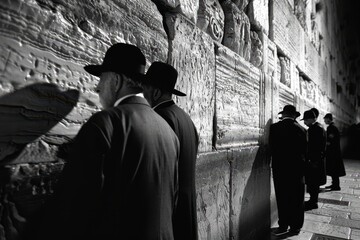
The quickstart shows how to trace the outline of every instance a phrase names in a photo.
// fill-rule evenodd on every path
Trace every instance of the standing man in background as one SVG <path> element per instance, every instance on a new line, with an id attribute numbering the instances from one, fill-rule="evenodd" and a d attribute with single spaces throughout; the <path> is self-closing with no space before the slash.
<path id="1" fill-rule="evenodd" d="M 94 114 L 83 126 L 77 136 L 53 200 L 44 211 L 44 215 L 40 217 L 39 230 L 29 239 L 46 240 L 124 239 L 129 240 L 159 240 L 166 239 L 173 240 L 173 226 L 172 222 L 178 187 L 177 168 L 179 152 L 179 142 L 175 134 L 168 124 L 151 108 L 142 94 L 141 82 L 144 78 L 145 58 L 141 51 L 136 46 L 120 43 L 111 46 L 107 51 L 101 65 L 93 65 L 85 66 L 85 70 L 89 73 L 100 78 L 96 91 L 99 95 L 103 110 Z"/>
<path id="2" fill-rule="evenodd" d="M 160 62 L 154 62 L 147 71 L 144 86 L 144 95 L 150 104 L 159 115 L 164 118 L 174 131 L 180 142 L 179 170 L 178 174 L 179 178 L 179 192 L 177 205 L 174 220 L 174 234 L 175 240 L 194 240 L 198 239 L 197 230 L 196 189 L 195 188 L 195 169 L 199 139 L 195 126 L 187 113 L 176 105 L 172 99 L 172 95 L 183 96 L 187 95 L 175 89 L 174 89 L 178 75 L 177 70 L 168 64 Z"/>
<path id="3" fill-rule="evenodd" d="M 324 117 L 324 121 L 328 126 L 326 132 L 327 136 L 326 147 L 326 174 L 332 178 L 332 184 L 329 186 L 324 187 L 326 188 L 335 191 L 341 190 L 340 185 L 339 177 L 346 175 L 340 147 L 340 134 L 338 128 L 334 125 L 332 113 L 327 113 Z"/>
<path id="4" fill-rule="evenodd" d="M 294 234 L 298 234 L 303 225 L 304 219 L 304 196 L 305 192 L 304 181 L 304 169 L 306 149 L 306 130 L 298 124 L 296 119 L 300 114 L 293 105 L 286 105 L 280 113 L 282 121 L 270 125 L 269 142 L 272 158 L 272 162 L 273 178 L 278 211 L 278 221 L 279 227 L 273 232 L 277 237 L 288 233 Z"/>
<path id="5" fill-rule="evenodd" d="M 308 141 L 307 148 L 307 152 L 305 174 L 305 182 L 307 187 L 307 191 L 310 195 L 310 199 L 305 202 L 305 211 L 318 208 L 318 204 L 319 186 L 326 183 L 325 164 L 326 133 L 322 126 L 316 121 L 316 114 L 311 110 L 307 110 L 309 111 L 305 111 L 303 116 L 304 124 L 308 126 L 307 135 Z"/>

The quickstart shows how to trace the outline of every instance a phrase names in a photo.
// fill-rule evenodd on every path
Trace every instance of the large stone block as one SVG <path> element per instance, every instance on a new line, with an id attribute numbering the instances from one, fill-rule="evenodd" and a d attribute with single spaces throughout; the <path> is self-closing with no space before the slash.
<path id="1" fill-rule="evenodd" d="M 280 77 L 279 81 L 286 86 L 290 88 L 291 86 L 291 77 L 290 73 L 291 73 L 290 65 L 290 61 L 288 58 L 284 57 L 279 57 L 278 60 L 278 71 L 279 75 L 278 76 Z"/>
<path id="2" fill-rule="evenodd" d="M 257 143 L 259 135 L 259 95 L 260 71 L 254 67 L 238 55 L 224 47 L 219 47 L 216 57 L 216 123 L 216 148 L 225 148 L 237 146 Z"/>
<path id="3" fill-rule="evenodd" d="M 231 182 L 232 186 L 230 211 L 231 216 L 230 227 L 230 239 L 242 239 L 246 240 L 259 239 L 267 239 L 268 231 L 270 227 L 270 192 L 271 188 L 270 183 L 270 169 L 269 162 L 267 162 L 264 151 L 257 146 L 249 147 L 231 150 L 229 158 L 231 162 Z"/>
<path id="4" fill-rule="evenodd" d="M 220 43 L 221 43 L 224 33 L 224 22 L 225 20 L 224 13 L 220 4 L 218 0 L 200 0 L 199 2 L 200 4 L 198 14 L 197 26 L 202 30 L 209 34 L 214 40 Z"/>
<path id="5" fill-rule="evenodd" d="M 242 11 L 244 11 L 247 6 L 248 6 L 249 2 L 249 0 L 230 0 Z"/>
<path id="6" fill-rule="evenodd" d="M 26 161 L 30 162 L 45 161 L 54 161 L 54 157 L 50 156 L 54 154 L 53 146 L 46 144 L 31 146 L 25 146 L 41 138 L 47 135 L 48 143 L 58 145 L 66 142 L 65 137 L 74 137 L 80 126 L 80 122 L 83 118 L 72 118 L 71 112 L 77 104 L 79 97 L 79 91 L 70 89 L 66 90 L 54 84 L 48 83 L 34 83 L 13 91 L 0 97 L 0 162 L 12 163 Z M 18 160 L 14 159 L 20 154 Z M 29 150 L 33 149 L 33 153 Z M 24 147 L 26 151 L 23 151 Z"/>
<path id="7" fill-rule="evenodd" d="M 291 88 L 296 95 L 299 95 L 300 91 L 300 86 L 299 71 L 294 63 L 290 61 L 290 70 L 291 84 Z"/>
<path id="8" fill-rule="evenodd" d="M 0 201 L 2 213 L 0 216 L 1 226 L 3 232 L 2 239 L 6 240 L 13 239 L 19 239 L 23 237 L 23 231 L 26 223 L 41 207 L 44 203 L 52 194 L 63 166 L 63 163 L 48 163 L 44 164 L 20 164 L 7 166 L 5 167 L 1 166 L 0 169 L 2 196 Z"/>
<path id="9" fill-rule="evenodd" d="M 228 151 L 221 151 L 219 152 L 211 152 L 204 154 L 200 154 L 197 160 L 196 175 L 197 208 L 198 227 L 199 239 L 229 239 L 229 234 L 230 194 L 230 165 L 228 161 Z"/>
<path id="10" fill-rule="evenodd" d="M 266 87 L 265 94 L 266 94 L 265 103 L 267 107 L 265 107 L 265 111 L 271 111 L 267 115 L 273 122 L 277 118 L 278 100 L 278 89 L 277 74 L 278 76 L 277 69 L 277 52 L 276 45 L 263 33 L 262 37 L 264 45 L 264 64 L 263 68 L 265 75 L 265 79 L 268 79 L 265 83 Z"/>
<path id="11" fill-rule="evenodd" d="M 308 31 L 307 26 L 307 21 L 306 23 L 308 13 L 307 10 L 307 5 L 309 5 L 307 0 L 294 0 L 294 13 L 295 15 L 298 19 L 301 25 L 305 31 L 306 32 Z"/>
<path id="12" fill-rule="evenodd" d="M 254 0 L 250 2 L 248 6 L 248 14 L 250 21 L 250 23 L 258 28 L 263 30 L 267 35 L 269 31 L 269 11 L 268 7 L 269 3 L 269 0 Z"/>
<path id="13" fill-rule="evenodd" d="M 293 10 L 290 6 L 286 0 L 275 0 L 271 1 L 272 7 L 271 6 L 273 19 L 272 20 L 272 26 L 270 34 L 271 38 L 277 46 L 281 49 L 285 56 L 289 57 L 293 62 L 301 68 L 304 64 L 303 60 L 304 58 L 304 31 L 299 22 L 293 13 Z"/>
<path id="14" fill-rule="evenodd" d="M 110 45 L 116 42 L 126 42 L 134 44 L 143 50 L 149 61 L 158 60 L 166 61 L 168 44 L 166 34 L 163 28 L 161 15 L 158 11 L 155 4 L 149 0 L 125 1 L 111 1 L 89 4 L 87 0 L 73 1 L 54 1 L 50 0 L 40 1 L 29 1 L 25 2 L 18 0 L 13 1 L 6 1 L 0 15 L 1 25 L 0 29 L 1 35 L 11 38 L 21 40 L 21 44 L 25 43 L 46 52 L 51 53 L 59 58 L 72 62 L 73 64 L 82 66 L 88 63 L 99 63 L 103 57 L 103 54 Z"/>
<path id="15" fill-rule="evenodd" d="M 98 97 L 94 90 L 98 80 L 84 71 L 82 66 L 92 63 L 100 63 L 106 50 L 112 43 L 119 42 L 133 43 L 141 48 L 150 61 L 167 59 L 168 47 L 167 37 L 162 24 L 162 16 L 158 11 L 155 4 L 149 0 L 143 1 L 111 1 L 91 4 L 87 1 L 21 1 L 4 1 L 0 10 L 0 69 L 2 77 L 0 81 L 0 91 L 3 116 L 0 120 L 7 122 L 1 125 L 5 130 L 1 132 L 1 159 L 19 152 L 27 144 L 40 137 L 50 144 L 60 145 L 66 141 L 66 137 L 72 137 L 76 135 L 82 123 L 98 110 Z"/>
<path id="16" fill-rule="evenodd" d="M 196 24 L 196 23 L 198 16 L 197 16 L 199 8 L 199 0 L 151 0 L 154 2 L 163 6 L 167 9 L 168 9 L 173 13 L 180 13 L 182 14 L 192 22 Z M 212 1 L 214 0 L 209 0 Z"/>
<path id="17" fill-rule="evenodd" d="M 279 107 L 277 112 L 280 112 L 283 108 L 284 106 L 289 104 L 294 105 L 295 103 L 295 96 L 294 92 L 293 92 L 286 86 L 282 84 L 280 84 L 279 87 Z"/>
<path id="18" fill-rule="evenodd" d="M 251 49 L 250 62 L 255 66 L 260 68 L 263 62 L 263 46 L 262 42 L 259 37 L 257 32 L 253 31 L 251 31 Z"/>
<path id="19" fill-rule="evenodd" d="M 314 82 L 307 80 L 300 76 L 300 92 L 301 96 L 309 101 L 315 102 L 316 98 L 316 86 Z"/>
<path id="20" fill-rule="evenodd" d="M 229 48 L 241 56 L 248 61 L 250 60 L 251 43 L 250 30 L 250 24 L 249 19 L 246 14 L 237 7 L 234 3 L 229 0 L 227 0 L 221 3 L 225 14 L 225 25 L 223 41 L 223 45 Z"/>
<path id="21" fill-rule="evenodd" d="M 179 97 L 174 100 L 189 114 L 194 122 L 200 136 L 199 152 L 211 151 L 212 147 L 213 130 L 214 104 L 215 80 L 215 60 L 214 43 L 210 36 L 202 31 L 181 15 L 167 15 L 167 24 L 170 34 L 170 38 L 169 63 L 177 69 L 179 73 L 176 87 L 188 95 L 185 97 Z"/>

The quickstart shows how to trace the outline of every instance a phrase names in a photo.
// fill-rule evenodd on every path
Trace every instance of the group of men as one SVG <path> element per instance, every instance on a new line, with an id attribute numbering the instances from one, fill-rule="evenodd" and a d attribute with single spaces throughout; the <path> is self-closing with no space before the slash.
<path id="1" fill-rule="evenodd" d="M 147 239 L 168 240 L 178 239 L 197 240 L 197 225 L 195 185 L 195 165 L 199 139 L 197 131 L 188 114 L 174 103 L 171 95 L 187 96 L 174 88 L 178 77 L 177 70 L 170 65 L 162 62 L 154 62 L 145 74 L 146 57 L 137 46 L 117 42 L 108 49 L 101 65 L 90 65 L 83 67 L 87 72 L 100 78 L 96 88 L 103 110 L 94 114 L 81 128 L 75 140 L 53 197 L 44 206 L 42 210 L 32 221 L 26 235 L 30 239 L 71 239 L 126 239 L 143 240 Z"/>
<path id="2" fill-rule="evenodd" d="M 328 126 L 326 132 L 321 124 L 317 122 L 319 111 L 315 108 L 305 111 L 302 119 L 308 128 L 306 131 L 295 119 L 301 115 L 293 105 L 286 105 L 280 113 L 281 121 L 275 123 L 270 126 L 269 142 L 272 158 L 272 162 L 273 178 L 278 211 L 278 227 L 272 232 L 277 236 L 289 233 L 293 235 L 299 234 L 304 222 L 304 211 L 318 208 L 318 198 L 320 186 L 326 184 L 326 175 L 332 176 L 332 184 L 324 188 L 334 191 L 340 190 L 339 176 L 340 177 L 345 175 L 345 170 L 341 155 L 340 144 L 340 135 L 338 130 L 334 124 L 332 114 L 328 112 L 324 117 L 324 121 Z M 309 201 L 304 202 L 305 190 L 305 185 L 310 197 Z"/>

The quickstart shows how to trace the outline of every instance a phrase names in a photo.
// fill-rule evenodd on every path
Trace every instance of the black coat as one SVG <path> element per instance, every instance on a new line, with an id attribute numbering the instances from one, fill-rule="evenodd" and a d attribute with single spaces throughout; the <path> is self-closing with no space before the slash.
<path id="1" fill-rule="evenodd" d="M 332 123 L 330 123 L 330 124 L 327 128 L 327 137 L 326 158 L 326 171 L 327 175 L 332 176 L 338 176 L 338 177 L 346 175 L 344 165 L 342 158 L 340 144 L 340 135 L 339 131 L 336 126 Z"/>
<path id="2" fill-rule="evenodd" d="M 322 185 L 326 183 L 325 162 L 326 137 L 326 133 L 323 127 L 317 122 L 316 122 L 308 128 L 307 132 L 308 138 L 307 157 L 306 172 L 305 176 L 306 184 Z"/>
<path id="3" fill-rule="evenodd" d="M 172 129 L 148 104 L 144 98 L 134 96 L 124 100 L 116 107 L 96 113 L 83 126 L 77 136 L 73 150 L 63 172 L 63 176 L 53 201 L 47 206 L 44 214 L 41 218 L 39 226 L 41 230 L 35 239 L 75 239 L 109 239 L 164 240 L 173 239 L 173 228 L 172 221 L 178 187 L 177 168 L 179 153 L 179 141 Z"/>
<path id="4" fill-rule="evenodd" d="M 306 149 L 306 130 L 293 119 L 286 118 L 270 126 L 269 142 L 272 158 L 273 178 L 276 198 L 279 221 L 278 222 L 279 226 L 284 227 L 290 227 L 295 229 L 299 229 L 303 226 L 304 218 L 304 169 Z"/>
<path id="5" fill-rule="evenodd" d="M 272 166 L 273 170 L 287 174 L 291 176 L 302 177 L 304 174 L 304 168 L 306 149 L 306 130 L 298 124 L 295 120 L 291 119 L 285 119 L 270 126 L 269 142 L 272 158 Z"/>
<path id="6" fill-rule="evenodd" d="M 174 240 L 194 240 L 198 239 L 196 199 L 195 174 L 197 152 L 199 141 L 196 129 L 192 121 L 187 113 L 176 105 L 173 101 L 167 101 L 155 107 L 155 111 L 167 121 L 178 137 L 180 144 L 180 154 L 178 167 L 179 185 L 179 192 L 177 205 L 175 213 L 174 224 Z"/>

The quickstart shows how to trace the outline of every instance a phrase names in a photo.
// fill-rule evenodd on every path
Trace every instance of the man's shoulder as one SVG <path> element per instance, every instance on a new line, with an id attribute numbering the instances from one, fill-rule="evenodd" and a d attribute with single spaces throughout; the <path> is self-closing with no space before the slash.
<path id="1" fill-rule="evenodd" d="M 172 104 L 172 105 L 161 107 L 155 110 L 158 114 L 162 116 L 166 116 L 172 118 L 177 119 L 181 118 L 190 120 L 191 122 L 191 119 L 188 113 L 187 113 L 181 108 L 177 105 L 176 104 Z"/>
<path id="2" fill-rule="evenodd" d="M 296 129 L 303 132 L 307 131 L 296 121 L 291 119 L 286 119 L 278 122 L 274 123 L 270 126 L 272 129 Z"/>

